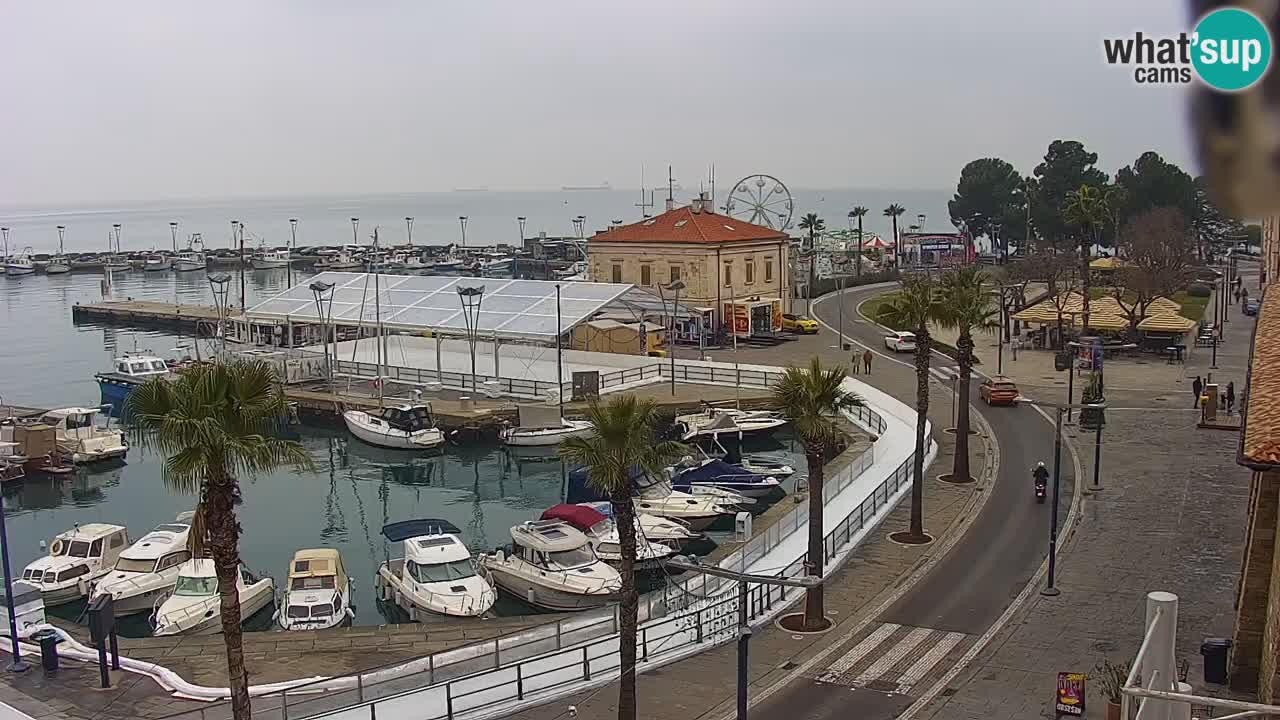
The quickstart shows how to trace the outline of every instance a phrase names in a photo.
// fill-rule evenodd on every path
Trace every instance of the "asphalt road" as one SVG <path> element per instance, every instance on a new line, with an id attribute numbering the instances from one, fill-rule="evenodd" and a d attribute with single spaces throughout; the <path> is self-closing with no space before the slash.
<path id="1" fill-rule="evenodd" d="M 949 633 L 972 638 L 985 633 L 1023 588 L 1047 555 L 1051 503 L 1035 504 L 1030 469 L 1040 460 L 1053 467 L 1053 426 L 1031 406 L 989 407 L 978 405 L 992 428 L 999 444 L 999 470 L 986 506 L 946 557 L 876 621 L 927 630 L 941 637 Z M 757 716 L 771 718 L 859 718 L 874 720 L 894 718 L 912 702 L 912 692 L 896 693 L 873 686 L 845 686 L 802 678 L 767 699 Z M 844 295 L 844 335 L 883 355 L 873 363 L 873 381 L 892 373 L 909 382 L 914 376 L 910 354 L 895 358 L 902 363 L 888 362 L 881 329 L 857 315 L 857 304 L 884 289 L 849 291 Z M 1065 516 L 1073 493 L 1070 457 L 1064 448 L 1059 524 Z M 835 298 L 815 305 L 814 313 L 835 328 L 840 311 Z M 927 481 L 949 470 L 950 458 L 938 458 Z M 942 369 L 941 375 L 955 368 L 952 360 L 935 354 L 933 366 Z M 895 652 L 893 644 L 876 648 L 883 656 Z M 913 387 L 895 376 L 892 388 Z M 939 673 L 952 656 L 944 654 L 939 657 Z M 896 393 L 901 400 L 913 405 L 915 398 Z M 931 644 L 921 640 L 920 649 Z"/>

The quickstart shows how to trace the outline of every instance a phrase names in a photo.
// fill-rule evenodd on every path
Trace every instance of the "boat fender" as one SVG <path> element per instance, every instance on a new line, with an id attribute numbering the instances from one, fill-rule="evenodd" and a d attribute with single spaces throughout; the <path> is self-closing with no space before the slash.
<path id="1" fill-rule="evenodd" d="M 530 605 L 536 604 L 536 597 L 534 588 L 529 588 L 526 592 L 526 599 Z"/>
<path id="2" fill-rule="evenodd" d="M 86 578 L 82 578 L 77 581 L 77 588 L 80 595 L 85 596 L 89 595 L 90 591 L 89 584 Z"/>

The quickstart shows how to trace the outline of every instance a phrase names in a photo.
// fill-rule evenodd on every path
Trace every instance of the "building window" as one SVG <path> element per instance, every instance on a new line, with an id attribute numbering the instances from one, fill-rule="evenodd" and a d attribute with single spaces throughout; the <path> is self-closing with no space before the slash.
<path id="1" fill-rule="evenodd" d="M 622 265 L 616 263 L 612 265 L 612 283 L 622 283 Z"/>
<path id="2" fill-rule="evenodd" d="M 670 268 L 670 284 L 680 280 L 681 276 L 681 267 L 673 264 Z"/>
<path id="3" fill-rule="evenodd" d="M 773 280 L 773 258 L 766 258 L 764 261 L 764 281 L 767 283 Z"/>
<path id="4" fill-rule="evenodd" d="M 641 266 L 641 285 L 647 287 L 652 285 L 652 269 L 650 265 L 646 264 Z"/>
<path id="5" fill-rule="evenodd" d="M 724 261 L 723 282 L 725 287 L 732 287 L 732 261 Z"/>
<path id="6" fill-rule="evenodd" d="M 745 284 L 752 284 L 754 281 L 755 272 L 754 267 L 754 260 L 749 259 L 745 261 Z"/>

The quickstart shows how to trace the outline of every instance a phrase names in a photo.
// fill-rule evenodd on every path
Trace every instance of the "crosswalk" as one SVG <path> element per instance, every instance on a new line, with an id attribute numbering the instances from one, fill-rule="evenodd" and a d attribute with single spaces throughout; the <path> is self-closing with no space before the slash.
<path id="1" fill-rule="evenodd" d="M 946 366 L 944 367 L 930 367 L 929 371 L 930 375 L 940 382 L 948 384 L 959 375 L 959 368 L 955 366 Z"/>
<path id="2" fill-rule="evenodd" d="M 974 636 L 963 633 L 888 623 L 882 623 L 873 629 L 815 678 L 818 682 L 860 688 L 868 688 L 901 694 L 910 694 L 913 689 L 927 679 L 944 672 L 974 641 Z"/>

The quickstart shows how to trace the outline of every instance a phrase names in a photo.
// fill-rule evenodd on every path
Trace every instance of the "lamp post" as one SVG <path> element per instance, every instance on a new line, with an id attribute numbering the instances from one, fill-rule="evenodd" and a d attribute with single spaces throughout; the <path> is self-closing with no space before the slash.
<path id="1" fill-rule="evenodd" d="M 238 270 L 240 290 L 240 304 L 242 313 L 244 312 L 246 303 L 245 296 L 246 292 L 245 287 L 245 261 L 243 224 L 237 220 L 232 220 L 233 234 L 233 244 L 238 244 L 239 254 L 239 270 Z"/>
<path id="2" fill-rule="evenodd" d="M 329 349 L 329 321 L 331 317 L 331 312 L 334 284 L 321 281 L 315 281 L 308 285 L 314 296 L 319 320 L 321 325 L 322 343 L 324 354 L 326 381 L 332 395 L 333 392 L 333 365 L 330 360 Z"/>
<path id="3" fill-rule="evenodd" d="M 556 326 L 557 332 L 556 338 L 557 384 L 557 395 L 560 413 L 563 419 L 564 394 L 563 391 L 562 335 L 561 316 L 561 287 L 558 283 L 555 285 L 556 295 L 556 314 L 557 322 Z"/>
<path id="4" fill-rule="evenodd" d="M 407 243 L 411 248 L 413 245 L 413 238 L 412 236 L 414 220 L 413 216 L 406 216 L 404 219 L 406 224 L 407 236 Z"/>
<path id="5" fill-rule="evenodd" d="M 292 288 L 292 277 L 293 255 L 296 251 L 296 234 L 298 222 L 298 218 L 289 218 L 291 235 L 289 263 L 287 265 L 287 287 Z"/>
<path id="6" fill-rule="evenodd" d="M 3 258 L 7 259 L 9 256 L 8 244 L 10 228 L 6 227 L 0 227 L 0 232 L 3 236 Z"/>
<path id="7" fill-rule="evenodd" d="M 673 293 L 672 307 L 669 324 L 667 340 L 667 352 L 670 359 L 671 395 L 676 396 L 675 354 L 674 350 L 676 327 L 676 318 L 678 311 L 678 304 L 679 292 L 687 287 L 682 279 L 677 279 L 665 287 Z"/>
<path id="8" fill-rule="evenodd" d="M 460 223 L 461 233 L 461 242 L 464 249 L 467 245 L 466 236 L 466 228 L 468 217 L 464 215 L 458 218 Z"/>
<path id="9" fill-rule="evenodd" d="M 350 220 L 352 227 L 353 236 L 352 245 L 359 245 L 358 238 L 358 233 L 359 217 L 351 217 Z"/>
<path id="10" fill-rule="evenodd" d="M 172 245 L 172 249 L 175 254 L 178 251 L 176 235 L 177 237 L 178 222 L 174 221 L 170 221 L 169 224 L 171 231 Z"/>
<path id="11" fill-rule="evenodd" d="M 515 219 L 517 219 L 519 227 L 521 246 L 523 248 L 525 236 L 525 231 L 527 219 L 525 216 L 519 216 Z"/>
<path id="12" fill-rule="evenodd" d="M 119 223 L 114 223 L 112 226 L 115 237 L 115 241 L 116 245 L 115 250 L 116 255 L 120 253 L 121 241 L 121 233 L 122 225 Z"/>
<path id="13" fill-rule="evenodd" d="M 230 277 L 227 273 L 215 273 L 208 276 L 208 280 L 212 291 L 218 318 L 217 334 L 220 340 L 221 347 L 225 352 L 225 320 L 228 307 L 227 303 Z"/>
<path id="14" fill-rule="evenodd" d="M 578 215 L 572 220 L 575 230 L 575 236 L 580 239 L 584 236 L 585 221 L 586 219 L 584 215 Z"/>
<path id="15" fill-rule="evenodd" d="M 458 286 L 457 290 L 463 310 L 465 327 L 468 337 L 470 352 L 472 384 L 473 391 L 477 390 L 476 373 L 476 352 L 475 348 L 478 325 L 478 315 L 480 311 L 485 285 L 469 287 Z"/>

